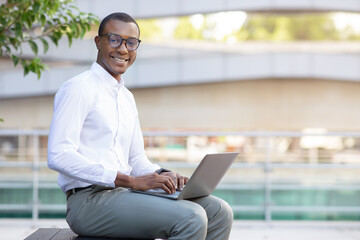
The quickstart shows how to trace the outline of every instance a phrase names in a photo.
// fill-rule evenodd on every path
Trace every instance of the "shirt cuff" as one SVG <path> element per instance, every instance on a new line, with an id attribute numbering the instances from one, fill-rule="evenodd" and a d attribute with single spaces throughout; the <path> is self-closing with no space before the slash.
<path id="1" fill-rule="evenodd" d="M 104 173 L 102 181 L 105 183 L 106 187 L 111 187 L 115 188 L 115 180 L 117 175 L 117 171 L 115 170 L 110 169 L 106 169 L 105 168 Z"/>

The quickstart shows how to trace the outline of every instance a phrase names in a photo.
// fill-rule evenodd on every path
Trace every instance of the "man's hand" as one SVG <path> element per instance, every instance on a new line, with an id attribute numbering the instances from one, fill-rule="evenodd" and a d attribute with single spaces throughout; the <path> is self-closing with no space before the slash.
<path id="1" fill-rule="evenodd" d="M 152 173 L 154 174 L 145 175 L 137 177 L 134 177 L 133 185 L 131 188 L 135 190 L 147 190 L 151 189 L 160 188 L 167 192 L 169 194 L 175 193 L 176 189 L 176 186 L 173 180 L 170 176 L 160 175 L 156 173 Z"/>
<path id="2" fill-rule="evenodd" d="M 187 182 L 188 181 L 188 177 L 185 177 L 179 174 L 180 173 L 170 172 L 163 172 L 159 175 L 163 176 L 167 176 L 170 177 L 175 185 L 175 189 L 178 190 L 182 190 L 184 186 Z"/>
<path id="3" fill-rule="evenodd" d="M 130 188 L 136 190 L 141 190 L 143 191 L 151 189 L 160 188 L 162 189 L 169 194 L 175 193 L 176 189 L 175 182 L 173 181 L 173 177 L 155 173 L 145 175 L 136 177 L 134 177 L 127 175 L 118 172 L 116 178 L 114 182 L 116 187 L 125 187 Z"/>

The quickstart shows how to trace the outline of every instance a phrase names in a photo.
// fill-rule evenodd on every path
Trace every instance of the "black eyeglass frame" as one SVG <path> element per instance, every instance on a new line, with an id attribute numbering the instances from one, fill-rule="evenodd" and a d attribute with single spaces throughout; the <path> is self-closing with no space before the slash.
<path id="1" fill-rule="evenodd" d="M 108 36 L 109 45 L 114 48 L 117 48 L 122 45 L 122 44 L 125 40 L 125 45 L 127 49 L 127 50 L 132 51 L 133 51 L 137 50 L 140 45 L 141 41 L 140 39 L 132 37 L 126 39 L 121 37 L 120 35 L 112 33 L 107 33 L 109 34 L 103 33 L 105 34 L 100 34 L 99 37 L 106 36 Z M 128 48 L 127 41 L 129 40 L 137 40 L 138 42 L 138 43 L 135 49 L 132 50 Z M 111 36 L 115 36 L 120 38 L 121 40 L 119 44 L 117 45 L 119 46 L 113 46 L 113 45 L 110 41 Z"/>

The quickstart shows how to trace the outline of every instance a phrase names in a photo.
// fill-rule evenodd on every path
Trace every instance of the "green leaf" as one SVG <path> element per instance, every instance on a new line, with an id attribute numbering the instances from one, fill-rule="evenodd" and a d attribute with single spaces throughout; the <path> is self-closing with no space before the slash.
<path id="1" fill-rule="evenodd" d="M 38 47 L 36 43 L 34 41 L 30 40 L 28 42 L 31 48 L 35 55 L 39 54 L 38 53 Z"/>
<path id="2" fill-rule="evenodd" d="M 9 37 L 10 44 L 17 50 L 20 45 L 20 41 L 18 39 L 11 37 Z M 6 44 L 5 47 L 7 47 Z"/>
<path id="3" fill-rule="evenodd" d="M 36 13 L 39 11 L 40 7 L 40 3 L 37 1 L 36 1 L 33 6 L 33 10 L 35 14 Z"/>
<path id="4" fill-rule="evenodd" d="M 46 53 L 47 52 L 49 48 L 49 44 L 48 43 L 45 39 L 41 38 L 40 40 L 42 41 L 44 49 L 44 53 Z"/>
<path id="5" fill-rule="evenodd" d="M 36 71 L 36 65 L 31 62 L 28 66 L 29 70 L 29 71 L 34 72 Z"/>
<path id="6" fill-rule="evenodd" d="M 40 19 L 41 25 L 44 26 L 45 26 L 46 22 L 46 16 L 43 14 L 41 14 Z"/>
<path id="7" fill-rule="evenodd" d="M 32 17 L 31 18 L 31 14 L 30 12 L 26 12 L 21 16 L 23 16 L 23 20 L 26 24 L 26 26 L 28 29 L 32 29 L 31 28 L 33 24 Z"/>
<path id="8" fill-rule="evenodd" d="M 63 25 L 59 28 L 63 31 L 61 32 L 66 32 L 68 28 L 68 26 L 67 25 Z"/>
<path id="9" fill-rule="evenodd" d="M 37 65 L 41 64 L 41 59 L 38 57 L 34 57 L 36 58 L 33 58 L 32 62 Z"/>
<path id="10" fill-rule="evenodd" d="M 0 43 L 1 45 L 5 45 L 5 40 L 6 42 L 5 38 L 6 40 L 6 35 L 2 33 L 0 33 Z"/>
<path id="11" fill-rule="evenodd" d="M 5 45 L 6 46 L 4 46 L 7 52 L 7 53 L 11 53 L 11 48 L 10 47 Z"/>
<path id="12" fill-rule="evenodd" d="M 54 31 L 54 34 L 58 40 L 60 40 L 62 36 L 62 31 L 60 30 L 56 30 L 58 31 Z"/>
<path id="13" fill-rule="evenodd" d="M 65 23 L 69 22 L 69 20 L 67 16 L 65 15 L 62 16 L 62 17 Z"/>
<path id="14" fill-rule="evenodd" d="M 69 44 L 69 48 L 72 44 L 72 36 L 73 38 L 72 33 L 71 35 L 68 31 L 66 34 L 68 38 Z"/>
<path id="15" fill-rule="evenodd" d="M 79 10 L 76 6 L 72 5 L 69 6 L 69 7 L 74 9 L 75 10 Z"/>
<path id="16" fill-rule="evenodd" d="M 37 77 L 39 80 L 41 76 L 41 72 L 40 65 L 35 65 L 34 71 L 33 71 L 37 76 Z"/>
<path id="17" fill-rule="evenodd" d="M 86 22 L 83 24 L 86 26 L 86 30 L 89 31 L 91 30 L 91 25 Z"/>
<path id="18" fill-rule="evenodd" d="M 5 121 L 1 118 L 0 117 L 0 122 L 4 122 Z"/>
<path id="19" fill-rule="evenodd" d="M 60 19 L 58 18 L 54 18 L 51 20 L 55 23 L 56 21 L 58 25 L 61 25 L 62 24 Z"/>
<path id="20" fill-rule="evenodd" d="M 29 71 L 29 67 L 30 66 L 26 65 L 22 67 L 24 67 L 24 76 L 28 75 L 28 74 L 30 70 Z"/>
<path id="21" fill-rule="evenodd" d="M 75 37 L 78 37 L 79 35 L 79 30 L 77 25 L 76 22 L 72 22 L 70 26 L 73 33 Z"/>
<path id="22" fill-rule="evenodd" d="M 37 57 L 33 58 L 28 66 L 29 67 L 29 71 L 30 71 L 36 74 L 38 78 L 39 80 L 41 76 L 41 70 L 45 69 L 44 68 L 44 66 L 41 62 L 41 59 Z"/>
<path id="23" fill-rule="evenodd" d="M 49 36 L 49 37 L 56 46 L 58 46 L 58 38 L 56 36 L 52 35 Z"/>
<path id="24" fill-rule="evenodd" d="M 47 9 L 47 8 L 49 4 L 49 0 L 43 0 L 43 5 L 44 7 L 42 8 L 46 9 Z"/>
<path id="25" fill-rule="evenodd" d="M 12 60 L 15 66 L 17 66 L 18 62 L 19 62 L 19 58 L 17 56 L 13 55 L 11 55 Z"/>
<path id="26" fill-rule="evenodd" d="M 18 22 L 16 22 L 15 27 L 15 36 L 18 38 L 22 38 L 22 27 L 20 23 Z"/>

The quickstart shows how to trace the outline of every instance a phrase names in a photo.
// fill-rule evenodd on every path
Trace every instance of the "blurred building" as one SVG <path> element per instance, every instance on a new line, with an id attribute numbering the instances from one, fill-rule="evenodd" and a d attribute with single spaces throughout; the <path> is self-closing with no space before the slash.
<path id="1" fill-rule="evenodd" d="M 323 128 L 333 131 L 359 131 L 360 111 L 357 111 L 360 100 L 360 42 L 301 42 L 279 43 L 259 43 L 245 42 L 232 45 L 217 43 L 175 42 L 148 43 L 143 42 L 138 51 L 138 59 L 125 75 L 126 84 L 134 94 L 138 105 L 142 127 L 148 129 L 249 130 L 293 131 L 308 128 Z M 6 121 L 0 124 L 0 128 L 41 129 L 48 129 L 52 116 L 53 96 L 61 84 L 75 75 L 89 68 L 96 57 L 96 49 L 92 39 L 86 38 L 75 42 L 69 49 L 67 40 L 63 40 L 58 48 L 52 46 L 47 54 L 42 56 L 50 68 L 39 81 L 34 74 L 24 78 L 22 68 L 13 68 L 12 63 L 2 59 L 0 65 L 0 117 Z M 127 12 L 136 18 L 147 18 L 190 15 L 189 14 L 239 10 L 249 12 L 320 12 L 337 11 L 360 12 L 360 0 L 332 1 L 326 0 L 276 0 L 241 1 L 231 0 L 182 0 L 172 1 L 158 0 L 154 1 L 140 0 L 129 1 L 117 0 L 96 1 L 78 0 L 81 10 L 97 14 L 101 18 L 114 11 L 122 11 Z M 30 54 L 30 49 L 24 49 L 24 54 Z"/>
<path id="2" fill-rule="evenodd" d="M 163 166 L 183 173 L 190 176 L 196 163 L 208 152 L 240 151 L 240 155 L 227 176 L 226 183 L 217 189 L 216 195 L 222 197 L 230 203 L 234 210 L 236 219 L 263 219 L 360 220 L 360 132 L 360 112 L 358 108 L 360 101 L 360 42 L 329 41 L 313 42 L 241 42 L 234 44 L 214 42 L 179 41 L 143 41 L 138 51 L 137 60 L 124 76 L 127 87 L 134 93 L 137 102 L 142 128 L 146 130 L 163 130 L 145 132 L 145 146 L 149 157 Z M 96 33 L 91 32 L 82 40 L 74 41 L 70 49 L 66 38 L 61 41 L 58 48 L 52 45 L 46 55 L 39 55 L 50 68 L 43 75 L 39 81 L 33 73 L 23 78 L 23 70 L 4 58 L 0 59 L 0 118 L 5 119 L 0 124 L 0 217 L 56 217 L 65 215 L 65 197 L 55 182 L 57 174 L 46 167 L 47 130 L 51 122 L 54 96 L 63 82 L 89 68 L 96 58 L 97 51 L 92 38 Z M 77 0 L 81 11 L 96 13 L 101 19 L 113 11 L 127 12 L 137 19 L 160 18 L 231 11 L 244 11 L 248 13 L 280 14 L 319 13 L 338 11 L 360 13 L 360 0 L 251 0 L 246 1 L 232 0 L 130 0 Z M 25 46 L 23 53 L 30 56 L 32 51 Z"/>

